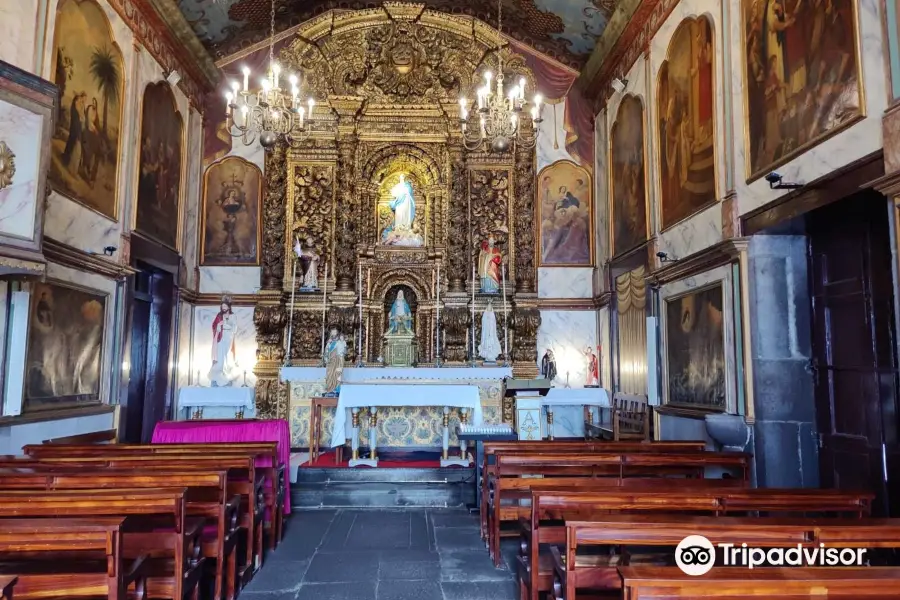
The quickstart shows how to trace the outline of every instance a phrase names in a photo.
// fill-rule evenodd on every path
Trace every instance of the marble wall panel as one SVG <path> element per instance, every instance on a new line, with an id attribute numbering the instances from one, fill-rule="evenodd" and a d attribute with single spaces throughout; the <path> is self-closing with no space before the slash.
<path id="1" fill-rule="evenodd" d="M 597 339 L 597 312 L 591 311 L 540 310 L 542 321 L 537 337 L 538 365 L 546 349 L 552 348 L 556 357 L 558 375 L 555 385 L 564 386 L 568 377 L 570 386 L 574 388 L 584 387 L 587 370 L 587 362 L 582 353 L 587 346 L 592 347 L 596 353 Z"/>
<path id="2" fill-rule="evenodd" d="M 187 162 L 187 177 L 184 189 L 184 199 L 182 211 L 183 216 L 182 243 L 181 247 L 183 260 L 186 266 L 185 273 L 185 285 L 190 289 L 198 289 L 199 284 L 197 271 L 194 267 L 198 264 L 199 256 L 199 222 L 201 186 L 203 118 L 198 112 L 191 110 L 188 125 L 189 132 Z"/>
<path id="3" fill-rule="evenodd" d="M 200 267 L 199 292 L 204 293 L 218 293 L 245 294 L 256 293 L 260 287 L 261 268 L 257 267 L 243 267 L 221 266 L 219 267 Z"/>
<path id="4" fill-rule="evenodd" d="M 121 246 L 119 237 L 121 230 L 120 224 L 104 217 L 80 204 L 53 192 L 49 198 L 45 218 L 44 232 L 47 237 L 90 253 L 102 255 L 104 246 Z"/>
<path id="5" fill-rule="evenodd" d="M 175 387 L 176 389 L 192 384 L 192 376 L 191 368 L 192 340 L 194 331 L 193 324 L 193 316 L 194 306 L 185 302 L 180 302 L 178 309 L 179 331 L 177 343 L 177 351 L 175 359 Z"/>
<path id="6" fill-rule="evenodd" d="M 41 116 L 10 103 L 0 100 L 0 139 L 15 156 L 15 173 L 10 184 L 0 190 L 0 233 L 30 240 L 34 238 L 35 217 L 37 202 L 42 200 L 37 198 L 40 174 L 39 169 L 40 156 L 42 148 L 43 125 Z"/>
<path id="7" fill-rule="evenodd" d="M 543 168 L 561 160 L 568 160 L 578 163 L 566 148 L 566 139 L 569 134 L 565 126 L 565 115 L 567 99 L 563 98 L 555 103 L 548 102 L 543 106 L 542 116 L 543 122 L 540 127 L 536 150 L 537 161 L 534 173 L 539 173 Z"/>
<path id="8" fill-rule="evenodd" d="M 581 267 L 577 268 L 538 268 L 538 298 L 557 298 L 562 299 L 589 298 L 593 297 L 593 267 Z"/>
<path id="9" fill-rule="evenodd" d="M 722 239 L 722 228 L 721 205 L 717 203 L 659 234 L 658 239 L 658 251 L 666 252 L 673 259 L 680 259 L 700 251 L 717 243 Z"/>
<path id="10" fill-rule="evenodd" d="M 28 72 L 36 73 L 35 56 L 38 30 L 38 12 L 42 3 L 37 0 L 13 0 L 6 2 L 0 3 L 0 59 Z"/>
<path id="11" fill-rule="evenodd" d="M 598 342 L 601 348 L 600 357 L 600 384 L 602 388 L 610 390 L 612 383 L 611 375 L 612 371 L 612 349 L 610 333 L 610 316 L 609 307 L 603 307 L 597 312 L 598 328 L 599 333 Z"/>
<path id="12" fill-rule="evenodd" d="M 212 324 L 219 311 L 219 305 L 213 306 L 198 306 L 194 308 L 193 325 L 192 357 L 190 367 L 191 376 L 190 381 L 195 385 L 209 386 L 210 382 L 208 374 L 212 365 L 213 337 Z M 253 371 L 256 360 L 257 341 L 253 318 L 254 308 L 245 306 L 234 306 L 233 311 L 237 318 L 238 330 L 235 339 L 235 354 L 239 368 L 246 372 L 247 385 L 254 386 L 256 381 Z"/>
<path id="13" fill-rule="evenodd" d="M 595 215 L 595 263 L 598 267 L 595 273 L 595 281 L 598 292 L 607 291 L 608 283 L 606 279 L 606 264 L 610 257 L 609 220 L 609 190 L 607 170 L 608 144 L 607 111 L 603 110 L 595 116 L 595 130 L 594 134 L 595 146 L 595 175 L 594 179 Z"/>

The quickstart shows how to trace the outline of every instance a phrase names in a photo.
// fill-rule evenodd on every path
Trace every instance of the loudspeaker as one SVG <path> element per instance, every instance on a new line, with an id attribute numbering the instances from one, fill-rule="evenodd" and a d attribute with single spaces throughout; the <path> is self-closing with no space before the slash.
<path id="1" fill-rule="evenodd" d="M 166 77 L 166 81 L 172 86 L 176 86 L 181 79 L 180 73 L 176 70 L 172 70 Z"/>

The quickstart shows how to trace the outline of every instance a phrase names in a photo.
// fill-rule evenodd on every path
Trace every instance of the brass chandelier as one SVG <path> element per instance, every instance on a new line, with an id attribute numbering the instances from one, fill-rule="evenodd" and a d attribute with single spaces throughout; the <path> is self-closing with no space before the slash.
<path id="1" fill-rule="evenodd" d="M 242 67 L 243 87 L 236 81 L 231 82 L 231 90 L 226 93 L 228 130 L 233 138 L 240 138 L 245 145 L 252 145 L 257 138 L 264 149 L 271 149 L 281 137 L 289 144 L 301 142 L 308 138 L 313 129 L 320 129 L 317 124 L 331 122 L 327 112 L 321 109 L 316 111 L 316 101 L 310 96 L 305 102 L 300 99 L 300 81 L 296 74 L 287 74 L 283 79 L 281 66 L 274 60 L 275 28 L 275 0 L 271 0 L 270 20 L 269 70 L 260 82 L 262 88 L 254 93 L 249 90 L 251 71 L 249 67 Z M 289 83 L 290 89 L 285 88 Z"/>
<path id="2" fill-rule="evenodd" d="M 476 127 L 470 126 L 468 100 L 460 97 L 460 120 L 465 147 L 472 152 L 484 147 L 494 152 L 506 152 L 513 143 L 529 149 L 535 147 L 541 122 L 542 100 L 540 94 L 535 95 L 530 107 L 530 115 L 533 126 L 529 128 L 520 126 L 521 115 L 529 106 L 525 99 L 526 80 L 523 76 L 515 87 L 507 91 L 504 84 L 502 49 L 502 0 L 498 0 L 498 44 L 497 48 L 498 68 L 496 79 L 490 71 L 485 72 L 485 85 L 477 90 L 477 99 L 472 109 L 478 114 L 478 123 Z M 492 79 L 495 86 L 492 90 Z"/>

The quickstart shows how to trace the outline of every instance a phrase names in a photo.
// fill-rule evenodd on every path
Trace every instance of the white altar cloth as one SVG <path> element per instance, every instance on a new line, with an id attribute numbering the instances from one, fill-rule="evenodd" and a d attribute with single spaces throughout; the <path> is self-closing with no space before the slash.
<path id="1" fill-rule="evenodd" d="M 542 397 L 540 402 L 541 406 L 610 406 L 609 396 L 607 391 L 602 388 L 551 388 L 546 396 Z"/>
<path id="2" fill-rule="evenodd" d="M 446 367 L 442 368 L 362 367 L 346 367 L 343 371 L 343 384 L 361 383 L 384 380 L 414 380 L 423 382 L 438 381 L 484 381 L 501 380 L 505 377 L 512 377 L 512 370 L 508 367 Z M 324 381 L 326 371 L 324 367 L 281 367 L 280 376 L 282 382 L 301 381 Z"/>
<path id="3" fill-rule="evenodd" d="M 251 387 L 216 387 L 186 386 L 179 389 L 178 394 L 178 409 L 185 408 L 214 408 L 230 409 L 231 413 L 226 413 L 219 411 L 211 415 L 216 418 L 223 417 L 233 418 L 233 414 L 239 409 L 243 409 L 247 417 L 252 416 L 255 406 L 255 390 Z"/>
<path id="4" fill-rule="evenodd" d="M 479 389 L 476 385 L 454 384 L 425 384 L 411 383 L 401 384 L 379 383 L 364 384 L 342 383 L 332 429 L 332 447 L 342 446 L 350 436 L 347 430 L 347 414 L 350 408 L 372 407 L 398 407 L 447 406 L 468 408 L 472 417 L 470 421 L 473 425 L 480 426 L 483 420 Z M 435 371 L 449 371 L 454 369 L 431 369 Z M 422 371 L 422 369 L 410 369 L 414 371 Z"/>

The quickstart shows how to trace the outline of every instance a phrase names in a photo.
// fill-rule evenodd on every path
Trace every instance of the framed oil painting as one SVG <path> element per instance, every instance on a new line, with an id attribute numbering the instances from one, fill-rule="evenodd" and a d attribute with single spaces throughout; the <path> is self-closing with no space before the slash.
<path id="1" fill-rule="evenodd" d="M 634 248 L 648 239 L 648 219 L 646 185 L 644 130 L 644 111 L 642 101 L 633 95 L 627 95 L 620 104 L 610 138 L 610 179 L 612 206 L 612 225 L 613 255 L 618 256 Z"/>
<path id="2" fill-rule="evenodd" d="M 661 199 L 661 227 L 666 229 L 716 202 L 716 170 L 714 74 L 713 63 L 715 55 L 711 25 L 705 17 L 682 21 L 669 44 L 667 56 L 659 71 L 657 102 Z"/>
<path id="3" fill-rule="evenodd" d="M 103 341 L 108 296 L 67 285 L 52 283 L 35 283 L 33 287 L 29 323 L 24 392 L 24 410 L 35 411 L 100 403 Z"/>
<path id="4" fill-rule="evenodd" d="M 724 310 L 723 284 L 719 282 L 666 300 L 665 324 L 667 372 L 667 403 L 672 405 L 709 410 L 726 410 Z"/>
<path id="5" fill-rule="evenodd" d="M 539 266 L 593 266 L 593 248 L 592 179 L 587 170 L 571 161 L 562 160 L 543 168 L 538 176 L 538 205 L 540 229 Z"/>
<path id="6" fill-rule="evenodd" d="M 146 86 L 142 107 L 136 222 L 137 231 L 166 246 L 176 249 L 181 185 L 183 121 L 177 109 L 175 98 L 168 83 L 160 82 Z"/>
<path id="7" fill-rule="evenodd" d="M 235 265 L 254 266 L 259 264 L 260 238 L 260 213 L 262 193 L 262 174 L 257 166 L 239 157 L 228 157 L 211 165 L 206 171 L 204 176 L 201 251 L 201 265 Z"/>
<path id="8" fill-rule="evenodd" d="M 747 144 L 747 166 L 751 181 L 780 166 L 864 115 L 859 66 L 856 0 L 742 0 L 743 51 L 746 74 L 745 103 L 747 118 L 745 137 Z"/>
<path id="9" fill-rule="evenodd" d="M 117 184 L 125 75 L 122 54 L 113 39 L 110 24 L 102 8 L 93 0 L 62 0 L 58 6 L 52 58 L 54 81 L 58 88 L 60 100 L 55 129 L 51 142 L 49 181 L 54 190 L 113 220 L 117 219 Z"/>

